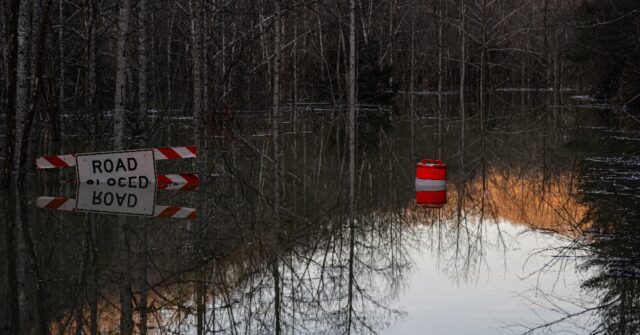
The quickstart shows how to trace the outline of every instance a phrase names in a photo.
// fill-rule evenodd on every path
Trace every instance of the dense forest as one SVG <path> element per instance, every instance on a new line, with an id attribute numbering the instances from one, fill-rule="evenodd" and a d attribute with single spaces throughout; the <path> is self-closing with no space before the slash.
<path id="1" fill-rule="evenodd" d="M 251 1 L 201 0 L 184 1 L 6 0 L 2 2 L 1 66 L 4 163 L 5 177 L 21 165 L 24 172 L 30 152 L 49 153 L 59 152 L 64 118 L 84 117 L 87 138 L 95 144 L 113 136 L 115 147 L 132 147 L 128 138 L 145 135 L 147 115 L 154 113 L 194 116 L 200 126 L 193 140 L 201 144 L 209 136 L 233 125 L 238 111 L 266 111 L 276 119 L 280 110 L 311 102 L 329 102 L 334 110 L 356 109 L 356 104 L 393 104 L 397 95 L 412 92 L 455 93 L 484 112 L 488 109 L 484 95 L 496 90 L 529 89 L 550 90 L 557 105 L 562 89 L 588 89 L 596 98 L 623 103 L 637 94 L 639 47 L 637 31 L 640 5 L 635 1 L 575 0 L 468 1 L 464 0 Z M 97 126 L 106 120 L 108 127 Z M 467 112 L 461 107 L 461 118 Z M 410 113 L 414 113 L 412 97 Z"/>
<path id="2" fill-rule="evenodd" d="M 593 311 L 603 318 L 597 326 L 615 333 L 618 315 L 633 317 L 621 329 L 637 332 L 638 278 L 635 245 L 619 242 L 633 233 L 638 214 L 630 210 L 637 202 L 638 159 L 636 127 L 640 120 L 640 1 L 631 0 L 2 0 L 0 10 L 0 140 L 3 187 L 0 196 L 0 333 L 49 334 L 150 333 L 165 326 L 160 333 L 376 333 L 402 313 L 387 304 L 401 293 L 412 262 L 408 249 L 428 248 L 441 257 L 451 277 L 465 277 L 483 265 L 483 221 L 508 221 L 574 241 L 566 249 L 593 253 L 583 266 L 594 271 L 582 288 L 605 294 L 600 305 L 575 313 L 562 309 L 558 323 Z M 152 206 L 178 210 L 178 203 L 193 211 L 188 222 L 108 214 L 38 205 L 39 198 L 78 203 L 81 187 L 73 168 L 35 171 L 34 159 L 43 155 L 197 145 L 190 160 L 158 164 L 158 173 L 197 173 L 199 188 L 195 193 L 151 189 Z M 448 207 L 427 211 L 415 204 L 414 163 L 424 157 L 443 159 L 449 165 Z M 602 153 L 588 151 L 603 144 L 602 135 L 613 141 Z M 556 325 L 528 326 L 525 334 Z M 414 227 L 427 226 L 424 240 Z"/>

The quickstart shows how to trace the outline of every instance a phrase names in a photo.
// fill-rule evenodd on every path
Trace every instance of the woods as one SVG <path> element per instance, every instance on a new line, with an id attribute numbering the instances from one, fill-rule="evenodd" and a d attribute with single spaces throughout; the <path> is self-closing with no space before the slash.
<path id="1" fill-rule="evenodd" d="M 497 89 L 589 89 L 610 77 L 627 76 L 628 70 L 617 70 L 623 59 L 597 75 L 588 70 L 589 62 L 610 52 L 620 55 L 626 47 L 597 49 L 597 39 L 584 40 L 593 30 L 605 33 L 612 25 L 589 22 L 607 20 L 619 25 L 635 19 L 634 5 L 625 3 L 625 8 L 612 8 L 604 2 L 594 1 L 524 0 L 512 1 L 388 0 L 357 1 L 352 12 L 349 4 L 336 1 L 229 1 L 205 0 L 186 3 L 174 1 L 39 1 L 3 1 L 2 59 L 3 83 L 4 151 L 17 164 L 23 145 L 32 158 L 35 152 L 52 153 L 58 149 L 64 120 L 71 117 L 84 119 L 89 126 L 85 133 L 99 148 L 111 131 L 97 124 L 111 123 L 116 147 L 122 133 L 124 147 L 133 147 L 132 138 L 148 135 L 146 116 L 155 111 L 168 115 L 191 115 L 197 120 L 202 120 L 198 134 L 215 134 L 232 125 L 236 112 L 273 110 L 275 119 L 280 108 L 302 102 L 328 102 L 337 109 L 352 105 L 351 81 L 355 81 L 357 102 L 392 104 L 394 94 L 412 92 L 459 92 L 461 101 L 476 104 L 486 113 L 486 94 Z M 12 169 L 5 159 L 5 176 Z M 352 78 L 352 61 L 357 68 Z M 461 108 L 461 118 L 468 114 Z"/>
<path id="2" fill-rule="evenodd" d="M 628 0 L 112 0 L 3 0 L 0 9 L 0 140 L 4 193 L 0 194 L 2 237 L 0 248 L 0 332 L 49 334 L 151 333 L 160 328 L 167 333 L 286 333 L 327 330 L 332 333 L 376 333 L 402 314 L 388 305 L 399 293 L 412 265 L 407 250 L 426 243 L 413 228 L 422 224 L 428 227 L 427 244 L 450 264 L 454 276 L 466 276 L 483 263 L 482 221 L 507 220 L 567 236 L 589 226 L 578 216 L 602 214 L 574 199 L 580 172 L 574 172 L 585 147 L 598 145 L 595 135 L 582 135 L 575 129 L 621 126 L 639 123 L 633 101 L 638 99 L 640 3 Z M 199 174 L 200 191 L 190 193 L 152 192 L 151 198 L 198 208 L 195 221 L 167 221 L 81 212 L 36 211 L 34 199 L 45 194 L 70 198 L 77 187 L 73 170 L 35 171 L 33 161 L 41 155 L 197 145 L 197 159 L 160 168 L 159 172 Z M 440 211 L 420 212 L 415 206 L 413 176 L 415 162 L 425 156 L 446 160 L 450 168 L 449 206 Z M 606 290 L 606 275 L 589 285 Z M 584 113 L 576 106 L 586 100 L 593 113 Z M 625 141 L 624 155 L 636 154 Z M 636 139 L 623 130 L 619 137 Z"/>

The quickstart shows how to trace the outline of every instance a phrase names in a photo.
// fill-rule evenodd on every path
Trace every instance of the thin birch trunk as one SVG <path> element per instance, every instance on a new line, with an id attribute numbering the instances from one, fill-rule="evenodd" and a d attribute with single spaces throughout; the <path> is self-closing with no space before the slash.
<path id="1" fill-rule="evenodd" d="M 485 115 L 486 103 L 485 87 L 486 81 L 486 70 L 487 64 L 486 60 L 487 54 L 487 39 L 486 24 L 487 26 L 486 17 L 487 5 L 486 0 L 483 0 L 483 10 L 481 38 L 482 46 L 481 45 L 480 66 L 480 79 L 479 87 L 480 95 L 479 99 L 480 119 L 481 144 L 482 162 L 482 215 L 484 215 L 484 209 L 486 190 L 486 182 L 487 184 L 486 171 L 485 128 L 485 121 L 486 113 Z"/>
<path id="2" fill-rule="evenodd" d="M 460 60 L 460 84 L 459 89 L 460 111 L 460 121 L 461 123 L 460 128 L 461 132 L 460 139 L 460 168 L 462 173 L 464 166 L 465 144 L 465 98 L 466 60 L 466 52 L 465 47 L 466 43 L 465 20 L 465 7 L 464 0 L 460 0 L 461 12 L 460 37 L 460 49 L 461 53 Z M 464 178 L 461 174 L 460 178 Z"/>
<path id="3" fill-rule="evenodd" d="M 93 127 L 92 146 L 93 150 L 97 149 L 99 126 L 99 113 L 95 107 L 97 95 L 96 62 L 97 46 L 96 44 L 97 6 L 96 0 L 90 0 L 87 7 L 87 22 L 86 22 L 88 33 L 87 32 L 88 38 L 86 48 L 87 60 L 87 91 L 88 91 L 86 103 L 87 112 L 92 113 L 94 118 Z M 61 71 L 61 77 L 63 77 L 63 68 Z"/>
<path id="4" fill-rule="evenodd" d="M 59 0 L 59 18 L 58 16 L 59 24 L 58 30 L 59 62 L 59 76 L 58 99 L 58 120 L 54 121 L 58 122 L 58 128 L 60 136 L 60 141 L 62 144 L 62 137 L 64 134 L 64 130 L 62 121 L 63 119 L 65 94 L 64 90 L 65 86 L 65 61 L 64 54 L 65 56 L 64 39 L 64 0 Z M 63 147 L 61 145 L 61 150 Z M 50 120 L 53 122 L 54 120 Z"/>
<path id="5" fill-rule="evenodd" d="M 298 88 L 298 49 L 297 45 L 298 41 L 298 20 L 294 20 L 294 27 L 293 34 L 294 42 L 292 48 L 293 55 L 292 56 L 292 70 L 293 74 L 292 95 L 293 132 L 295 140 L 294 143 L 294 159 L 297 158 L 297 136 L 295 136 L 297 132 L 298 124 L 297 114 Z M 304 20 L 304 17 L 301 19 Z"/>
<path id="6" fill-rule="evenodd" d="M 415 10 L 411 10 L 411 42 L 410 67 L 409 102 L 410 124 L 410 133 L 411 143 L 410 147 L 411 151 L 411 160 L 413 161 L 415 158 L 414 146 L 415 118 L 415 20 Z M 416 0 L 412 0 L 412 8 L 416 9 Z"/>
<path id="7" fill-rule="evenodd" d="M 147 6 L 147 0 L 139 0 L 138 5 L 138 15 L 137 19 L 138 27 L 138 113 L 138 122 L 142 122 L 148 109 L 147 100 L 147 26 L 146 18 Z M 139 317 L 139 333 L 142 335 L 147 335 L 147 323 L 148 313 L 147 309 L 148 303 L 147 299 L 148 295 L 147 260 L 147 221 L 142 223 L 140 239 L 141 250 L 140 261 L 140 276 L 139 280 L 140 286 Z"/>
<path id="8" fill-rule="evenodd" d="M 141 120 L 145 115 L 148 109 L 147 102 L 147 27 L 146 18 L 147 4 L 147 0 L 139 0 L 138 3 L 138 102 L 139 112 L 138 119 Z"/>
<path id="9" fill-rule="evenodd" d="M 129 250 L 128 227 L 127 222 L 121 215 L 118 219 L 119 248 L 120 276 L 119 290 L 120 298 L 120 333 L 124 335 L 129 335 L 133 334 L 133 309 L 132 302 L 131 279 L 131 271 Z"/>
<path id="10" fill-rule="evenodd" d="M 113 116 L 114 130 L 114 146 L 116 150 L 122 150 L 123 148 L 125 114 L 126 92 L 126 85 L 127 81 L 126 76 L 127 65 L 126 48 L 126 40 L 128 33 L 130 10 L 130 4 L 129 0 L 119 0 L 118 38 L 117 43 L 117 68 L 115 90 L 115 100 Z"/>
<path id="11" fill-rule="evenodd" d="M 5 200 L 4 205 L 8 208 L 5 223 L 5 235 L 7 266 L 7 281 L 9 292 L 9 314 L 11 322 L 9 332 L 13 334 L 19 334 L 21 325 L 20 318 L 20 295 L 18 289 L 18 261 L 17 252 L 18 248 L 17 237 L 17 225 L 15 199 L 15 194 L 11 189 L 4 198 Z M 12 49 L 17 53 L 17 39 L 15 45 Z M 17 20 L 15 26 L 17 27 Z"/>
<path id="12" fill-rule="evenodd" d="M 86 16 L 87 36 L 88 36 L 86 48 L 87 76 L 87 90 L 86 107 L 88 112 L 93 114 L 94 118 L 93 133 L 91 144 L 92 151 L 97 151 L 98 143 L 98 131 L 99 127 L 98 118 L 98 112 L 95 107 L 97 94 L 96 73 L 96 55 L 97 51 L 96 38 L 97 12 L 97 0 L 89 0 L 86 10 Z M 95 217 L 87 214 L 87 222 L 88 228 L 87 237 L 90 249 L 89 255 L 90 271 L 90 285 L 88 285 L 88 295 L 90 326 L 89 331 L 91 335 L 98 335 L 98 249 L 96 245 L 97 241 L 97 223 Z"/>
<path id="13" fill-rule="evenodd" d="M 16 265 L 17 290 L 18 294 L 19 318 L 19 334 L 24 335 L 31 334 L 35 323 L 33 318 L 32 307 L 32 301 L 29 282 L 31 277 L 28 253 L 24 236 L 29 232 L 25 232 L 25 225 L 20 209 L 20 205 L 19 187 L 14 187 L 12 192 L 14 192 L 15 227 Z"/>
<path id="14" fill-rule="evenodd" d="M 5 146 L 4 150 L 5 154 L 4 167 L 4 187 L 11 187 L 12 174 L 14 169 L 14 163 L 12 158 L 15 157 L 15 149 L 16 135 L 15 126 L 18 107 L 17 92 L 18 91 L 17 70 L 19 54 L 19 16 L 20 0 L 13 0 L 9 2 L 2 2 L 6 5 L 5 28 L 6 56 L 5 61 L 7 65 L 7 91 L 5 115 Z M 15 315 L 13 320 L 17 320 L 17 315 Z M 18 331 L 16 327 L 13 331 Z"/>
<path id="15" fill-rule="evenodd" d="M 438 37 L 438 139 L 437 143 L 438 149 L 438 159 L 442 159 L 442 118 L 443 100 L 442 102 L 443 76 L 444 73 L 443 68 L 443 26 L 444 22 L 443 11 L 444 4 L 441 0 L 438 7 L 437 15 L 438 17 L 438 31 L 437 29 Z"/>
<path id="16" fill-rule="evenodd" d="M 128 33 L 130 10 L 130 5 L 129 0 L 119 0 L 119 7 L 118 29 L 117 52 L 117 66 L 114 109 L 113 117 L 114 123 L 114 146 L 116 150 L 122 150 L 124 147 L 124 133 L 126 90 L 127 83 L 126 72 L 127 68 L 126 47 L 126 40 Z M 126 221 L 121 215 L 118 219 L 120 275 L 120 333 L 124 335 L 129 335 L 133 333 L 132 303 L 131 284 L 131 273 L 129 253 L 128 233 L 128 229 Z"/>
<path id="17" fill-rule="evenodd" d="M 389 19 L 388 32 L 389 44 L 388 42 L 389 51 L 388 49 L 389 55 L 389 66 L 393 69 L 394 63 L 394 48 L 395 44 L 394 37 L 394 17 L 395 11 L 394 11 L 397 6 L 397 0 L 390 0 L 389 3 L 389 10 L 388 15 Z M 394 80 L 393 75 L 390 75 L 389 80 L 389 87 L 393 87 Z M 381 60 L 380 67 L 382 67 L 383 63 Z"/>
<path id="18" fill-rule="evenodd" d="M 274 209 L 277 221 L 280 211 L 280 164 L 279 160 L 280 156 L 279 149 L 279 133 L 280 111 L 280 97 L 281 83 L 280 79 L 281 67 L 281 19 L 280 0 L 276 0 L 274 3 L 275 7 L 274 30 L 275 28 L 274 45 L 273 70 L 273 86 L 272 109 L 272 140 L 273 144 L 274 180 Z"/>
<path id="19" fill-rule="evenodd" d="M 21 150 L 23 134 L 27 120 L 29 90 L 30 86 L 29 82 L 31 61 L 30 49 L 31 43 L 31 20 L 33 8 L 31 0 L 21 0 L 20 5 L 18 24 L 18 49 L 17 72 L 17 86 L 15 136 L 15 148 L 13 160 L 15 169 L 18 170 L 19 161 Z"/>
<path id="20" fill-rule="evenodd" d="M 206 275 L 205 266 L 203 265 L 197 272 L 195 280 L 196 290 L 195 294 L 196 312 L 196 331 L 197 335 L 205 335 L 205 327 L 206 321 L 205 317 L 206 307 Z"/>
<path id="21" fill-rule="evenodd" d="M 354 280 L 353 271 L 354 255 L 355 213 L 356 209 L 355 199 L 356 139 L 356 88 L 356 36 L 355 27 L 356 23 L 355 12 L 356 5 L 354 0 L 350 0 L 350 7 L 349 14 L 350 18 L 349 27 L 349 65 L 347 86 L 348 90 L 349 118 L 349 213 L 349 230 L 350 246 L 349 269 L 348 300 L 347 330 L 346 328 L 347 335 L 351 333 L 353 312 L 353 292 Z"/>
<path id="22" fill-rule="evenodd" d="M 274 211 L 276 223 L 276 233 L 279 237 L 282 229 L 280 219 L 280 159 L 279 136 L 280 111 L 281 71 L 281 50 L 282 46 L 281 41 L 282 17 L 280 0 L 274 0 L 275 9 L 274 26 L 274 46 L 273 69 L 272 125 L 273 158 L 274 196 Z M 275 332 L 277 335 L 281 334 L 280 274 L 278 264 L 278 245 L 276 245 L 274 253 L 274 259 L 272 264 L 272 268 L 274 280 L 275 310 Z"/>
<path id="23" fill-rule="evenodd" d="M 26 175 L 28 151 L 31 140 L 29 135 L 35 118 L 37 103 L 44 89 L 41 88 L 43 79 L 44 67 L 45 66 L 44 59 L 45 56 L 47 31 L 48 27 L 49 11 L 52 0 L 46 0 L 43 5 L 44 6 L 38 14 L 39 19 L 37 33 L 33 46 L 32 54 L 34 55 L 33 60 L 31 76 L 30 98 L 27 105 L 28 105 L 24 119 L 21 137 L 16 136 L 16 140 L 21 142 L 18 144 L 21 150 L 17 153 L 19 157 L 19 168 L 18 181 L 21 186 Z"/>
<path id="24" fill-rule="evenodd" d="M 202 148 L 202 142 L 204 138 L 202 132 L 204 128 L 202 126 L 205 96 L 206 94 L 206 87 L 205 83 L 206 79 L 205 52 L 204 37 L 205 33 L 204 24 L 205 20 L 204 15 L 204 7 L 203 0 L 194 0 L 190 1 L 191 15 L 192 65 L 193 89 L 193 100 L 192 104 L 193 114 L 194 137 L 195 144 Z M 202 154 L 199 160 L 203 160 Z"/>
<path id="25" fill-rule="evenodd" d="M 1 54 L 2 64 L 2 73 L 8 76 L 9 70 L 7 62 L 9 56 L 9 38 L 8 34 L 7 34 L 9 30 L 6 15 L 0 14 L 0 44 L 2 55 Z M 0 13 L 6 13 L 10 10 L 7 8 L 9 4 L 8 1 L 0 1 Z M 2 88 L 4 93 L 7 88 L 8 90 L 8 80 L 4 79 L 4 85 Z"/>
<path id="26" fill-rule="evenodd" d="M 17 84 L 17 67 L 19 55 L 19 37 L 18 39 L 20 0 L 3 2 L 6 11 L 5 22 L 5 61 L 9 71 L 5 72 L 8 78 L 7 83 L 6 113 L 5 144 L 4 186 L 8 189 L 12 186 L 13 163 L 15 138 L 15 128 Z M 19 333 L 21 328 L 20 317 L 20 296 L 18 288 L 17 253 L 17 234 L 14 192 L 9 190 L 4 204 L 8 211 L 5 222 L 5 236 L 7 264 L 7 277 L 9 293 L 9 313 L 11 322 L 8 331 L 12 333 Z"/>
<path id="27" fill-rule="evenodd" d="M 89 236 L 91 243 L 90 261 L 91 265 L 91 282 L 89 295 L 90 325 L 90 335 L 98 335 L 98 258 L 97 237 L 97 226 L 95 216 L 88 216 L 89 218 L 87 223 L 89 227 Z"/>
<path id="28" fill-rule="evenodd" d="M 274 298 L 275 320 L 275 334 L 278 335 L 282 334 L 281 325 L 281 294 L 280 275 L 279 266 L 276 258 L 272 265 L 272 273 L 274 281 Z"/>
<path id="29" fill-rule="evenodd" d="M 166 50 L 167 54 L 167 61 L 166 65 L 167 71 L 167 91 L 165 107 L 170 111 L 172 107 L 172 82 L 174 78 L 171 74 L 172 52 L 173 32 L 176 12 L 174 6 L 175 8 L 175 2 L 173 0 L 171 10 L 171 18 L 169 28 L 169 34 L 167 40 Z"/>
<path id="30" fill-rule="evenodd" d="M 350 15 L 349 48 L 349 65 L 347 85 L 348 89 L 349 121 L 349 134 L 350 166 L 350 175 L 354 175 L 350 180 L 350 201 L 355 199 L 355 187 L 354 183 L 355 179 L 355 161 L 356 127 L 357 129 L 356 120 L 356 98 L 356 53 L 355 10 L 355 0 L 351 0 Z M 353 201 L 351 201 L 351 210 L 354 211 L 354 206 Z"/>

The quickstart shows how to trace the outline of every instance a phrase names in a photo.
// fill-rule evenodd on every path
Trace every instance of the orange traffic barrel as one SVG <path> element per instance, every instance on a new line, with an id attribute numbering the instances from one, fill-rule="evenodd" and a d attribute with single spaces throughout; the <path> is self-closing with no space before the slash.
<path id="1" fill-rule="evenodd" d="M 447 200 L 446 182 L 447 180 L 447 167 L 442 160 L 436 160 L 424 159 L 417 164 L 415 185 L 416 189 L 416 201 L 422 208 L 441 208 L 446 204 Z"/>

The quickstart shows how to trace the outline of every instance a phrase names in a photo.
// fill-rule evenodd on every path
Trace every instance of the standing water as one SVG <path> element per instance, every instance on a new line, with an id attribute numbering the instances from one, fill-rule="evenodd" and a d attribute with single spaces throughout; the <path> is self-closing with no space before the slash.
<path id="1" fill-rule="evenodd" d="M 350 181 L 346 118 L 339 110 L 303 107 L 281 118 L 279 171 L 274 171 L 270 134 L 262 113 L 240 113 L 233 126 L 212 139 L 206 163 L 206 182 L 197 190 L 159 190 L 147 197 L 156 205 L 194 208 L 198 214 L 185 219 L 126 216 L 125 233 L 129 266 L 123 274 L 118 247 L 118 214 L 36 208 L 39 195 L 73 199 L 78 196 L 74 171 L 42 171 L 29 175 L 26 188 L 1 193 L 12 205 L 1 218 L 12 239 L 1 239 L 0 267 L 10 270 L 1 277 L 0 298 L 3 302 L 19 296 L 18 311 L 0 303 L 0 325 L 9 325 L 16 312 L 32 330 L 45 329 L 54 334 L 89 333 L 93 324 L 102 333 L 118 333 L 122 276 L 130 277 L 135 329 L 145 329 L 147 334 L 272 333 L 276 317 L 285 333 L 479 334 L 514 333 L 586 334 L 624 328 L 620 333 L 637 333 L 640 270 L 636 246 L 639 163 L 637 133 L 604 126 L 600 114 L 568 105 L 551 114 L 542 93 L 498 92 L 484 117 L 470 105 L 464 125 L 457 116 L 458 105 L 454 95 L 444 99 L 441 112 L 435 112 L 435 96 L 419 96 L 416 117 L 400 117 L 383 106 L 364 106 L 359 113 L 355 180 Z M 415 201 L 415 165 L 423 158 L 441 158 L 448 166 L 447 203 L 441 208 L 424 208 Z M 189 145 L 190 120 L 158 120 L 159 131 L 146 141 L 146 147 Z M 194 171 L 190 161 L 177 161 L 156 166 L 162 174 Z M 63 144 L 66 152 L 89 152 L 77 134 L 69 134 Z M 355 199 L 349 199 L 351 181 L 355 186 Z"/>

